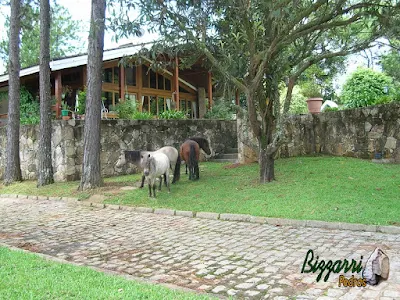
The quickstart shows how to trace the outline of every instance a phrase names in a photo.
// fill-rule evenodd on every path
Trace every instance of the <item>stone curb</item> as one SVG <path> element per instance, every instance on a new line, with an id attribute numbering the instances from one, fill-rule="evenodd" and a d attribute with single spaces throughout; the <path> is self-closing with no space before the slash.
<path id="1" fill-rule="evenodd" d="M 184 211 L 162 208 L 137 207 L 127 206 L 79 201 L 78 198 L 64 197 L 56 197 L 36 196 L 0 194 L 0 198 L 15 198 L 41 200 L 61 200 L 77 204 L 84 206 L 101 208 L 102 209 L 107 208 L 115 210 L 126 210 L 141 213 L 150 213 L 173 216 L 181 216 L 193 218 L 200 218 L 205 219 L 227 221 L 246 222 L 262 224 L 267 224 L 275 226 L 286 226 L 303 227 L 318 228 L 334 230 L 363 231 L 370 232 L 376 232 L 390 234 L 400 234 L 400 227 L 395 226 L 369 225 L 352 223 L 334 222 L 329 222 L 314 220 L 301 220 L 261 217 L 243 214 L 238 214 L 206 212 L 202 212 Z"/>

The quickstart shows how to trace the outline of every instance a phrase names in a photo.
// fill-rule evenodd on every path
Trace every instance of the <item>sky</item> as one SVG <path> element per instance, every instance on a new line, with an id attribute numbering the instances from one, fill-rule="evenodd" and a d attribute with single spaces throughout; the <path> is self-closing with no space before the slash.
<path id="1" fill-rule="evenodd" d="M 82 52 L 87 52 L 87 38 L 90 25 L 90 18 L 91 0 L 57 0 L 57 3 L 67 8 L 71 14 L 73 19 L 81 22 L 83 28 L 86 28 L 80 34 L 81 40 L 86 42 L 85 47 Z M 118 47 L 118 46 L 130 43 L 136 44 L 149 42 L 157 39 L 158 38 L 157 34 L 153 33 L 144 32 L 144 34 L 141 38 L 136 37 L 120 39 L 117 44 L 113 39 L 113 33 L 107 31 L 105 34 L 104 48 L 105 50 Z M 353 55 L 348 58 L 346 73 L 341 75 L 335 80 L 336 90 L 340 90 L 346 79 L 352 72 L 356 70 L 358 66 L 366 66 L 366 60 L 359 55 Z M 0 13 L 0 40 L 3 39 L 6 34 L 4 26 L 5 16 L 10 13 L 9 9 L 2 6 Z M 0 74 L 7 72 L 4 68 L 4 62 L 0 60 Z M 378 69 L 376 65 L 374 69 Z"/>

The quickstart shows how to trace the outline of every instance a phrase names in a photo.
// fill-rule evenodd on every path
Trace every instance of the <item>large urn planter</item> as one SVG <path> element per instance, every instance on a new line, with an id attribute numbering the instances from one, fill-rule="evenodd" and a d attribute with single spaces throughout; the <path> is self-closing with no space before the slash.
<path id="1" fill-rule="evenodd" d="M 309 112 L 313 114 L 317 114 L 321 112 L 321 108 L 323 100 L 323 98 L 317 97 L 313 98 L 308 98 L 307 102 L 308 110 Z"/>

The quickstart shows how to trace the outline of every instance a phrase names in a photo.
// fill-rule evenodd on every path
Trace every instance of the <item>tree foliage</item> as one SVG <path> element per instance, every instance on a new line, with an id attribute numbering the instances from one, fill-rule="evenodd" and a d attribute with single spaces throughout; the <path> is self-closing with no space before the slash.
<path id="1" fill-rule="evenodd" d="M 55 3 L 54 2 L 51 11 L 50 42 L 50 58 L 53 59 L 63 57 L 69 54 L 80 52 L 83 48 L 83 43 L 80 41 L 78 33 L 82 31 L 80 22 L 73 20 L 67 8 Z M 40 28 L 39 7 L 33 0 L 25 0 L 22 5 L 20 55 L 21 68 L 25 68 L 31 66 L 39 64 L 40 48 Z M 0 42 L 0 58 L 6 63 L 8 59 L 8 46 L 9 40 L 6 38 Z M 9 31 L 10 22 L 8 17 L 6 17 L 5 28 Z"/>
<path id="2" fill-rule="evenodd" d="M 353 72 L 346 81 L 343 87 L 341 98 L 342 101 L 348 108 L 363 107 L 376 104 L 381 101 L 382 97 L 389 95 L 394 91 L 391 78 L 381 72 L 366 68 L 360 68 Z"/>

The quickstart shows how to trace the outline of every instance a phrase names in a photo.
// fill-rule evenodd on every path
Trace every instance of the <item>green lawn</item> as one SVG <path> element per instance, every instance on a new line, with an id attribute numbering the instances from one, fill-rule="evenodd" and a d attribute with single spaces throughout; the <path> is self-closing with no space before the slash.
<path id="1" fill-rule="evenodd" d="M 317 157 L 301 157 L 276 160 L 276 182 L 262 185 L 258 183 L 258 165 L 254 164 L 231 168 L 226 168 L 227 164 L 215 163 L 200 163 L 200 180 L 195 182 L 189 181 L 183 165 L 181 179 L 178 183 L 171 186 L 171 194 L 167 193 L 165 188 L 157 194 L 157 200 L 149 199 L 147 186 L 142 190 L 120 191 L 119 187 L 140 180 L 140 175 L 123 176 L 106 180 L 106 187 L 97 192 L 111 196 L 105 202 L 127 205 L 172 208 L 180 210 L 203 211 L 226 213 L 240 213 L 258 216 L 303 219 L 386 225 L 400 225 L 400 165 L 376 164 L 369 161 L 350 158 L 321 156 Z M 2 193 L 38 194 L 42 189 L 53 195 L 57 193 L 70 196 L 74 193 L 78 183 L 60 183 L 50 187 L 37 189 L 31 181 L 2 188 Z M 78 194 L 82 199 L 88 196 L 84 194 Z"/>
<path id="2" fill-rule="evenodd" d="M 14 251 L 0 246 L 0 299 L 48 299 L 211 299 L 205 296 L 173 290 L 157 285 L 146 284 L 128 280 L 115 276 L 104 274 L 85 267 L 80 267 L 48 261 L 33 254 L 29 254 L 19 251 Z"/>

